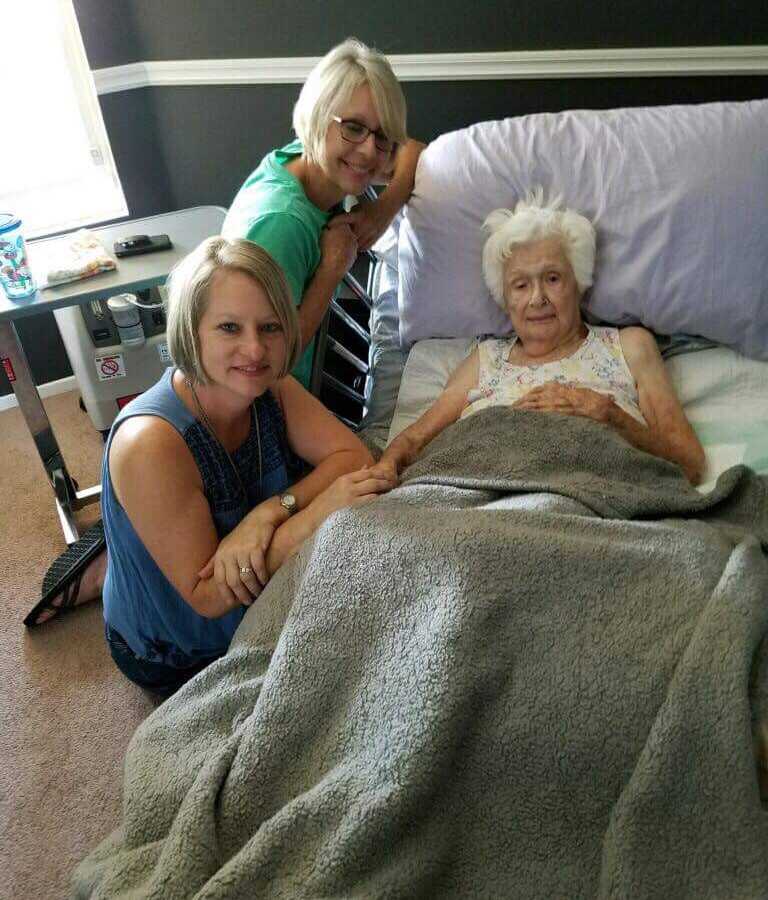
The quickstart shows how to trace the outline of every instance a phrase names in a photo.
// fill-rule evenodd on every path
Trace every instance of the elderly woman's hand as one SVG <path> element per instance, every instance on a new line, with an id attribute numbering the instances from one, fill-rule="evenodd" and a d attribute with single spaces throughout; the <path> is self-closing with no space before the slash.
<path id="1" fill-rule="evenodd" d="M 394 215 L 384 201 L 383 197 L 375 201 L 362 200 L 351 212 L 337 215 L 329 222 L 329 226 L 339 225 L 343 224 L 349 226 L 355 234 L 360 252 L 370 249 L 386 230 Z"/>
<path id="2" fill-rule="evenodd" d="M 616 406 L 612 395 L 603 394 L 587 388 L 579 387 L 570 383 L 565 384 L 550 382 L 533 389 L 513 404 L 513 408 L 545 412 L 557 412 L 589 418 L 608 425 L 612 409 Z"/>
<path id="3" fill-rule="evenodd" d="M 379 478 L 389 483 L 391 488 L 396 487 L 399 482 L 399 470 L 398 465 L 394 459 L 381 458 L 377 463 L 370 467 L 369 472 L 372 477 Z"/>

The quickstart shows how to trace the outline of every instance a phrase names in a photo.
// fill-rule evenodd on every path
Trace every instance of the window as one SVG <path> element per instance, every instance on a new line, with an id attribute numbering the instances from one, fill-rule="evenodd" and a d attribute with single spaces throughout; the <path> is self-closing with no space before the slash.
<path id="1" fill-rule="evenodd" d="M 15 5 L 3 34 L 0 72 L 5 96 L 0 155 L 0 210 L 15 213 L 21 217 L 27 238 L 126 216 L 128 211 L 113 159 L 71 0 L 26 0 Z"/>

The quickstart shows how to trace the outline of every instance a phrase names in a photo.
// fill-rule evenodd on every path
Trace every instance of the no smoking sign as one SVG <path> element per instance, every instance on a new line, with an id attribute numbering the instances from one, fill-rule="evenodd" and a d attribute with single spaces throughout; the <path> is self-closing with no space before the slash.
<path id="1" fill-rule="evenodd" d="M 115 378 L 126 377 L 123 354 L 115 354 L 115 355 L 95 357 L 95 364 L 98 377 L 100 381 L 114 380 Z"/>

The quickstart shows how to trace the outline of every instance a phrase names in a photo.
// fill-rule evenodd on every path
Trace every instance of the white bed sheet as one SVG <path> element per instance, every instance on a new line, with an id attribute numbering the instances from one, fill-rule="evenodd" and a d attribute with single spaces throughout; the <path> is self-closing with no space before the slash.
<path id="1" fill-rule="evenodd" d="M 704 492 L 712 488 L 719 474 L 735 464 L 744 463 L 760 473 L 768 474 L 768 363 L 748 359 L 725 346 L 675 356 L 665 362 L 687 415 L 705 450 L 707 464 L 700 490 Z M 419 341 L 413 346 L 406 362 L 388 437 L 388 443 L 423 413 L 442 391 L 451 373 L 475 344 L 473 339 L 456 338 Z"/>

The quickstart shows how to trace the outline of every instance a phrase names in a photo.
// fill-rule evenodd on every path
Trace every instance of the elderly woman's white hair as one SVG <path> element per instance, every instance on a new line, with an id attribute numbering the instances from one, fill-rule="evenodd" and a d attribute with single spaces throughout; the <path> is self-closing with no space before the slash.
<path id="1" fill-rule="evenodd" d="M 554 237 L 560 239 L 565 254 L 573 270 L 578 288 L 581 294 L 592 285 L 596 250 L 595 229 L 589 220 L 573 210 L 560 208 L 560 197 L 545 205 L 543 188 L 539 187 L 518 202 L 514 210 L 500 209 L 493 211 L 486 219 L 482 226 L 490 233 L 483 248 L 483 272 L 486 283 L 494 299 L 502 309 L 506 309 L 503 272 L 506 260 L 515 248 L 538 240 Z"/>
<path id="2" fill-rule="evenodd" d="M 406 102 L 401 88 L 385 56 L 352 37 L 330 50 L 312 70 L 303 86 L 293 111 L 293 128 L 304 147 L 304 155 L 308 161 L 320 164 L 324 162 L 325 141 L 326 133 L 334 115 L 340 115 L 358 87 L 366 84 L 370 89 L 384 135 L 397 144 L 403 144 L 407 140 L 406 123 Z"/>

